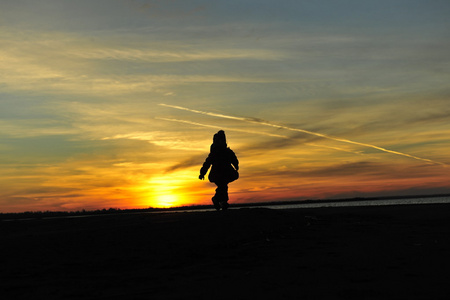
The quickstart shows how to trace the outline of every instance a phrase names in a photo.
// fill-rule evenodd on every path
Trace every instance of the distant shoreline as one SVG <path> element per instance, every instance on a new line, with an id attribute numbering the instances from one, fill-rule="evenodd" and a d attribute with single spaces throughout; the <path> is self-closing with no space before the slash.
<path id="1" fill-rule="evenodd" d="M 201 210 L 212 209 L 213 205 L 193 205 L 189 206 L 182 206 L 166 208 L 155 208 L 151 207 L 147 208 L 129 209 L 112 208 L 87 211 L 88 210 L 74 211 L 30 211 L 15 213 L 0 213 L 0 221 L 28 220 L 67 217 L 75 217 L 96 216 L 118 214 L 124 214 L 148 212 L 166 212 L 189 211 L 197 211 Z M 287 206 L 309 204 L 321 204 L 344 203 L 385 200 L 413 199 L 424 198 L 450 197 L 450 194 L 436 194 L 432 195 L 394 196 L 372 197 L 360 197 L 336 199 L 326 199 L 304 200 L 257 202 L 247 203 L 231 203 L 231 208 L 261 207 L 280 206 Z"/>

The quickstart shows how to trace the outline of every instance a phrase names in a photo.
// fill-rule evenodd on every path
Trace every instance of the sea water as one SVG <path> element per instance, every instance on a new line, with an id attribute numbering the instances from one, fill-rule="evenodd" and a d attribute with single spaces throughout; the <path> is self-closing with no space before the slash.
<path id="1" fill-rule="evenodd" d="M 450 196 L 443 196 L 441 197 L 433 197 L 413 198 L 391 199 L 365 200 L 357 201 L 353 200 L 349 201 L 325 201 L 323 202 L 319 201 L 312 203 L 302 203 L 277 205 L 261 206 L 253 206 L 256 207 L 264 207 L 274 209 L 285 209 L 308 208 L 331 207 L 342 207 L 365 206 L 373 206 L 396 205 L 429 204 L 450 203 Z"/>
<path id="2" fill-rule="evenodd" d="M 322 201 L 318 200 L 313 203 L 309 202 L 305 203 L 285 204 L 252 205 L 243 207 L 235 206 L 231 203 L 230 210 L 235 210 L 243 208 L 258 208 L 281 209 L 317 208 L 326 207 L 340 207 L 373 206 L 396 205 L 407 205 L 434 204 L 445 203 L 450 204 L 450 195 L 446 196 L 440 196 L 404 198 L 398 199 L 393 198 L 391 199 L 387 198 L 383 199 L 366 200 L 338 200 L 334 201 L 330 200 L 326 200 Z M 202 209 L 184 209 L 152 212 L 150 213 L 173 212 L 202 212 L 215 211 L 215 208 L 206 208 Z"/>
<path id="3" fill-rule="evenodd" d="M 398 199 L 393 198 L 391 199 L 387 198 L 383 199 L 366 200 L 338 200 L 334 201 L 330 200 L 326 201 L 327 200 L 322 201 L 318 200 L 313 203 L 309 202 L 305 203 L 285 204 L 276 205 L 278 204 L 262 205 L 252 205 L 243 207 L 235 206 L 231 202 L 230 210 L 235 210 L 243 208 L 258 208 L 281 209 L 317 208 L 328 207 L 351 207 L 374 206 L 397 205 L 409 205 L 432 204 L 436 204 L 445 203 L 450 204 L 450 195 L 446 196 L 440 196 L 404 198 Z M 153 212 L 151 213 L 172 212 L 202 212 L 215 211 L 215 208 L 206 208 L 202 209 L 185 209 Z"/>

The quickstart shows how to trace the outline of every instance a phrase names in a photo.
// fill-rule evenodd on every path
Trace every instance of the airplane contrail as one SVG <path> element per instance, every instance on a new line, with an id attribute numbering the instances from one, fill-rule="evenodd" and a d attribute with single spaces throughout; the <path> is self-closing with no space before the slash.
<path id="1" fill-rule="evenodd" d="M 224 129 L 230 131 L 244 132 L 245 133 L 256 134 L 269 136 L 282 138 L 286 139 L 290 138 L 287 136 L 263 132 L 251 131 L 239 129 L 226 128 L 218 126 L 211 125 L 194 122 L 185 120 L 175 119 L 166 118 L 156 117 L 156 119 L 167 121 L 175 122 L 193 125 L 204 127 L 219 129 Z"/>
<path id="2" fill-rule="evenodd" d="M 398 155 L 426 162 L 432 164 L 437 164 L 447 166 L 447 164 L 441 162 L 435 161 L 396 151 L 370 144 L 358 142 L 342 138 L 330 136 L 325 134 L 319 133 L 297 128 L 290 127 L 283 125 L 276 124 L 260 119 L 255 118 L 239 117 L 215 113 L 196 110 L 183 107 L 179 106 L 164 104 L 161 103 L 160 106 L 172 108 L 210 116 L 229 119 L 237 120 L 249 123 L 257 124 L 282 129 L 299 132 L 320 137 L 331 140 L 347 143 L 370 148 L 378 150 L 384 152 Z"/>
<path id="3" fill-rule="evenodd" d="M 224 126 L 217 126 L 184 120 L 167 118 L 157 117 L 155 119 L 173 122 L 175 122 L 187 124 L 204 127 L 211 128 L 220 129 L 224 129 L 228 131 L 234 131 L 248 133 L 252 134 L 256 134 L 275 137 L 286 139 L 291 139 L 291 137 L 283 135 L 274 134 L 263 132 L 243 130 L 242 129 L 226 128 L 222 127 Z M 331 149 L 339 151 L 347 152 L 361 155 L 362 153 L 359 151 L 352 151 L 345 149 L 341 148 L 315 144 L 316 143 L 305 143 L 305 145 L 307 145 L 322 148 Z"/>

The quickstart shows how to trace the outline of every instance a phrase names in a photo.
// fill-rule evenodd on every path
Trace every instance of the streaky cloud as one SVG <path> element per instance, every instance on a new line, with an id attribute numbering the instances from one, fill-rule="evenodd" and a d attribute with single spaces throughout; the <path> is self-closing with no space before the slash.
<path id="1" fill-rule="evenodd" d="M 283 135 L 269 133 L 257 131 L 253 131 L 231 128 L 227 128 L 222 126 L 218 126 L 199 123 L 186 120 L 174 119 L 168 118 L 156 117 L 156 119 L 173 122 L 188 124 L 196 126 L 225 130 L 230 131 L 243 132 L 245 133 L 256 134 L 287 139 L 296 139 L 291 137 Z M 305 143 L 305 145 L 322 148 L 329 149 L 357 154 L 364 154 L 360 151 L 353 151 L 345 149 L 339 147 L 322 145 L 317 144 L 313 143 Z"/>
<path id="2" fill-rule="evenodd" d="M 364 155 L 365 154 L 360 151 L 353 151 L 349 150 L 339 147 L 331 146 L 321 145 L 313 143 L 306 143 L 306 145 L 323 148 L 327 149 L 331 149 L 333 150 L 346 152 L 360 155 Z"/>
<path id="3" fill-rule="evenodd" d="M 262 132 L 245 130 L 232 128 L 228 128 L 221 126 L 217 126 L 199 123 L 186 120 L 174 119 L 166 118 L 156 117 L 156 119 L 173 122 L 175 122 L 193 125 L 203 127 L 218 129 L 221 129 L 231 131 L 242 132 L 246 133 L 263 135 L 268 136 L 283 138 L 288 139 L 289 137 L 287 136 Z"/>
<path id="4" fill-rule="evenodd" d="M 165 169 L 164 173 L 170 173 L 180 169 L 184 169 L 192 167 L 201 165 L 201 164 L 205 158 L 205 155 L 203 154 L 201 155 L 196 155 L 189 158 L 179 163 L 173 165 Z"/>
<path id="5" fill-rule="evenodd" d="M 388 149 L 378 146 L 370 144 L 354 141 L 347 139 L 332 136 L 320 133 L 310 131 L 306 130 L 273 123 L 259 118 L 239 117 L 215 113 L 196 110 L 174 105 L 165 104 L 161 103 L 160 106 L 177 109 L 210 116 L 229 119 L 267 126 L 293 131 L 300 132 L 307 134 L 312 135 L 323 138 L 340 142 L 352 144 L 360 146 L 375 149 L 384 152 L 398 155 L 418 160 L 423 161 L 427 163 L 440 165 L 447 166 L 447 164 L 429 159 L 419 157 L 405 153 L 400 152 Z"/>
<path id="6" fill-rule="evenodd" d="M 235 49 L 214 50 L 199 52 L 174 51 L 141 49 L 125 48 L 113 49 L 115 48 L 101 48 L 97 49 L 93 48 L 88 50 L 82 49 L 75 49 L 70 51 L 71 55 L 85 59 L 97 59 L 106 60 L 110 59 L 117 60 L 122 60 L 158 62 L 177 62 L 200 61 L 218 60 L 227 59 L 276 60 L 282 59 L 274 53 L 266 50 L 257 50 L 253 49 L 249 50 Z"/>

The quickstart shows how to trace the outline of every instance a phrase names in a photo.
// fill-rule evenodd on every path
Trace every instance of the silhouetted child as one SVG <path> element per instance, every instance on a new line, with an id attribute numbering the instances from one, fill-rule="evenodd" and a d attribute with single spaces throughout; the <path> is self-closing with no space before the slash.
<path id="1" fill-rule="evenodd" d="M 215 195 L 212 199 L 214 206 L 217 210 L 223 209 L 224 210 L 228 208 L 228 183 L 229 183 L 239 178 L 239 163 L 235 154 L 231 149 L 227 147 L 225 132 L 221 130 L 215 134 L 213 138 L 213 143 L 210 148 L 210 152 L 203 165 L 200 171 L 199 179 L 204 180 L 204 176 L 212 164 L 211 170 L 208 177 L 209 181 L 215 183 L 217 186 Z"/>

